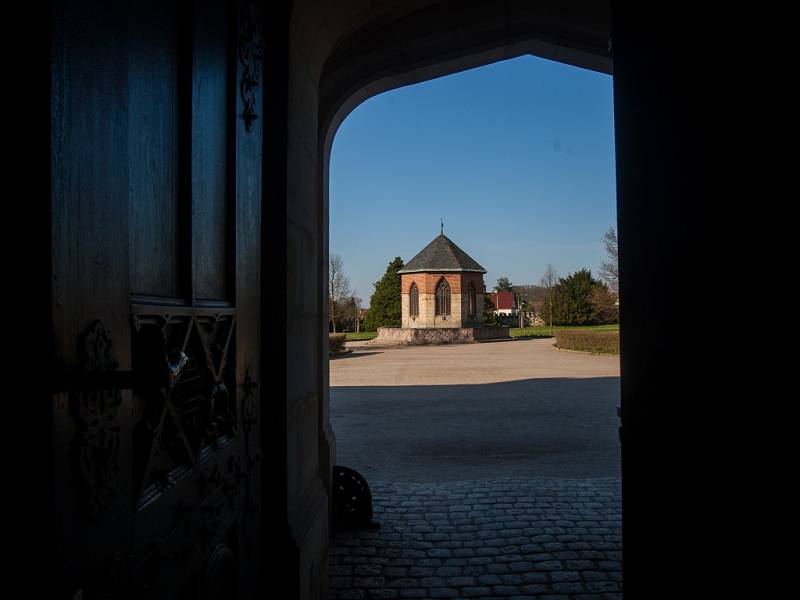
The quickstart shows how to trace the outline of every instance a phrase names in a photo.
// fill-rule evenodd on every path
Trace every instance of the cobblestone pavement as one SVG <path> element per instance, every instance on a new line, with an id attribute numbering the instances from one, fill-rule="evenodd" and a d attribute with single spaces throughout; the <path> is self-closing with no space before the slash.
<path id="1" fill-rule="evenodd" d="M 533 598 L 541 600 L 605 600 L 622 599 L 621 526 L 620 479 L 615 477 L 592 479 L 521 478 L 437 483 L 402 483 L 370 482 L 376 519 L 381 529 L 335 534 L 330 547 L 330 590 L 332 600 L 370 600 L 376 598 L 471 598 L 484 599 Z"/>

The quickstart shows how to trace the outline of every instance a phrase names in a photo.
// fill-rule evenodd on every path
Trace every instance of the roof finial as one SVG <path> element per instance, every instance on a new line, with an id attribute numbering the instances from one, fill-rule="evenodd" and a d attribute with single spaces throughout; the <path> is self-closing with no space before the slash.
<path id="1" fill-rule="evenodd" d="M 443 218 L 441 218 L 441 224 L 440 235 L 443 235 Z"/>

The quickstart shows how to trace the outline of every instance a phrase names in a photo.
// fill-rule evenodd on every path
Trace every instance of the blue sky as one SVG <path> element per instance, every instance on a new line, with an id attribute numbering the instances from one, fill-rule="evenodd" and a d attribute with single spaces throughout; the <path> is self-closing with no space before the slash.
<path id="1" fill-rule="evenodd" d="M 604 258 L 602 234 L 616 223 L 612 77 L 528 55 L 381 94 L 362 103 L 345 119 L 333 142 L 330 169 L 330 253 L 340 255 L 351 284 L 367 306 L 374 287 L 393 257 L 400 256 L 407 262 L 439 233 L 440 218 L 444 218 L 445 234 L 487 269 L 486 287 L 491 290 L 499 276 L 507 276 L 514 284 L 537 283 L 549 262 L 561 276 L 585 267 L 595 274 Z"/>

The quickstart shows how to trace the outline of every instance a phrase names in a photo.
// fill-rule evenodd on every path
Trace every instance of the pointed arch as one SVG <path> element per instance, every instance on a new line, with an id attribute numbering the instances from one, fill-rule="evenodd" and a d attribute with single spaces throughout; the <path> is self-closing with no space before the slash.
<path id="1" fill-rule="evenodd" d="M 418 288 L 415 282 L 412 282 L 409 291 L 409 316 L 415 317 L 419 315 L 419 295 Z"/>
<path id="2" fill-rule="evenodd" d="M 443 276 L 439 281 L 436 287 L 435 297 L 436 299 L 436 310 L 435 312 L 436 316 L 446 316 L 451 314 L 451 297 L 450 286 Z"/>

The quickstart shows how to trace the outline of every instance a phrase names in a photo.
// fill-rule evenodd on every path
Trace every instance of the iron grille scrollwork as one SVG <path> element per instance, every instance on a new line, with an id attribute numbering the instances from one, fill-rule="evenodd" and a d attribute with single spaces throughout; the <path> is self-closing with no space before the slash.
<path id="1" fill-rule="evenodd" d="M 139 486 L 138 508 L 143 508 L 190 471 L 209 460 L 216 450 L 230 443 L 236 433 L 236 400 L 228 391 L 235 388 L 232 362 L 235 315 L 231 309 L 226 313 L 204 314 L 194 311 L 190 314 L 137 314 L 134 319 L 134 370 L 141 389 L 136 390 L 141 407 L 141 414 L 134 432 L 134 476 Z"/>

